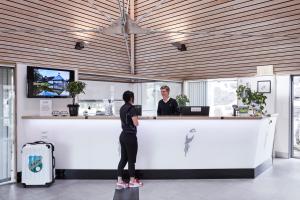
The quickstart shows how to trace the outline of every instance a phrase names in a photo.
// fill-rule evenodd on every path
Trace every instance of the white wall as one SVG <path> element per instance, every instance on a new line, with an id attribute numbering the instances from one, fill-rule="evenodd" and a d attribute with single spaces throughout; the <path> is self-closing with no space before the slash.
<path id="1" fill-rule="evenodd" d="M 290 158 L 290 75 L 278 75 L 274 76 L 263 76 L 240 78 L 239 80 L 239 84 L 245 84 L 249 82 L 252 90 L 257 90 L 257 81 L 267 80 L 271 80 L 271 93 L 266 93 L 267 99 L 267 104 L 266 108 L 269 114 L 275 113 L 279 114 L 277 122 L 276 130 L 275 139 L 274 149 L 276 157 L 286 158 Z"/>
<path id="2" fill-rule="evenodd" d="M 277 86 L 276 91 L 276 111 L 279 115 L 277 122 L 277 125 L 275 139 L 275 152 L 277 157 L 288 158 L 290 157 L 290 145 L 291 141 L 290 126 L 291 126 L 290 121 L 290 116 L 291 118 L 290 111 L 290 76 L 288 75 L 280 75 L 276 77 Z"/>
<path id="3" fill-rule="evenodd" d="M 289 158 L 290 156 L 290 97 L 290 75 L 278 75 L 274 76 L 262 76 L 242 78 L 239 79 L 239 84 L 244 84 L 249 83 L 252 90 L 257 90 L 257 81 L 267 80 L 271 80 L 271 93 L 266 93 L 267 99 L 267 106 L 266 108 L 269 114 L 275 113 L 279 114 L 277 122 L 276 130 L 275 139 L 274 149 L 276 157 L 285 158 Z"/>
<path id="4" fill-rule="evenodd" d="M 17 109 L 17 115 L 16 119 L 17 123 L 17 158 L 18 156 L 17 170 L 20 171 L 21 169 L 21 165 L 20 161 L 21 155 L 21 148 L 24 143 L 23 125 L 21 120 L 22 116 L 33 115 L 39 115 L 40 103 L 41 98 L 27 98 L 27 68 L 28 64 L 18 63 L 16 65 L 16 87 Z M 66 105 L 71 103 L 72 102 L 70 98 L 62 98 L 60 99 L 52 99 L 52 106 L 53 110 L 63 111 L 67 111 L 68 109 Z M 77 80 L 77 73 L 75 73 L 75 80 Z"/>
<path id="5" fill-rule="evenodd" d="M 271 80 L 271 93 L 266 93 L 267 99 L 267 104 L 266 108 L 269 114 L 275 113 L 279 114 L 277 122 L 274 149 L 276 157 L 286 158 L 290 158 L 290 75 L 278 75 L 274 76 L 263 76 L 240 78 L 238 83 L 244 85 L 248 83 L 250 84 L 252 90 L 257 90 L 257 81 L 267 80 Z"/>
<path id="6" fill-rule="evenodd" d="M 42 98 L 27 98 L 27 64 L 17 63 L 16 68 L 16 73 L 17 100 L 17 104 L 18 112 L 19 116 L 28 115 L 39 115 L 39 103 Z M 72 102 L 71 98 L 54 98 L 50 100 L 52 100 L 52 104 L 53 110 L 57 110 L 61 111 L 66 110 L 64 111 L 68 111 L 67 104 L 73 103 Z M 75 78 L 77 81 L 77 73 L 75 73 Z"/>

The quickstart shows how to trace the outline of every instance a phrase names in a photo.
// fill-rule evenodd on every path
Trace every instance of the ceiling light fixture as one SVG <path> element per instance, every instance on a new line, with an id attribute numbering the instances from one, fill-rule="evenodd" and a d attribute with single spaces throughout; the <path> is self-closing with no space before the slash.
<path id="1" fill-rule="evenodd" d="M 80 50 L 82 50 L 85 46 L 85 42 L 83 41 L 78 41 L 77 43 L 76 41 L 75 48 L 75 49 Z"/>
<path id="2" fill-rule="evenodd" d="M 171 44 L 176 47 L 178 47 L 176 48 L 180 51 L 187 51 L 187 48 L 185 44 L 181 44 L 180 42 L 175 42 Z"/>

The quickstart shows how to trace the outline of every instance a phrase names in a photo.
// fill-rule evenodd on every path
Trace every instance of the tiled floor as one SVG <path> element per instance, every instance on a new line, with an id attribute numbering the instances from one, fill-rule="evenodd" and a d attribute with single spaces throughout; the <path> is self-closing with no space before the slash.
<path id="1" fill-rule="evenodd" d="M 113 200 L 139 200 L 139 188 L 128 188 L 130 189 L 116 190 L 115 191 L 115 192 Z"/>
<path id="2" fill-rule="evenodd" d="M 275 161 L 274 167 L 261 175 L 255 179 L 208 180 L 150 180 L 144 181 L 145 185 L 142 189 L 132 189 L 124 191 L 115 191 L 114 186 L 115 181 L 91 180 L 57 180 L 54 185 L 49 188 L 22 188 L 19 184 L 0 186 L 0 200 L 136 200 L 138 195 L 140 200 L 230 200 L 294 200 L 299 199 L 300 183 L 300 160 L 296 160 L 292 159 L 288 160 L 281 159 Z"/>

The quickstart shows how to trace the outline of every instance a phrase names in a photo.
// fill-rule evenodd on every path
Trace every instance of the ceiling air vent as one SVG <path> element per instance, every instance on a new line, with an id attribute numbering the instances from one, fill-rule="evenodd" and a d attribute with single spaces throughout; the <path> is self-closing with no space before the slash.
<path id="1" fill-rule="evenodd" d="M 257 66 L 257 76 L 270 76 L 274 75 L 274 71 L 273 67 L 274 69 L 273 65 L 267 65 L 265 66 Z"/>

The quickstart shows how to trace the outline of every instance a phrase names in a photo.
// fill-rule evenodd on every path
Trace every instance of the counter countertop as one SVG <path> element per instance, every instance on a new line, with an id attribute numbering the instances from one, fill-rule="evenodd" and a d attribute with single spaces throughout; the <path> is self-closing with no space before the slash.
<path id="1" fill-rule="evenodd" d="M 226 116 L 222 117 L 212 116 L 211 117 L 207 116 L 158 116 L 160 117 L 152 116 L 147 117 L 145 116 L 141 116 L 143 117 L 139 117 L 139 119 L 144 120 L 258 120 L 264 118 L 262 117 L 240 116 L 235 116 L 237 117 L 231 116 Z M 78 120 L 86 119 L 113 120 L 119 120 L 119 117 L 115 116 L 88 116 L 87 118 L 83 116 L 78 116 L 74 117 L 68 116 L 22 116 L 22 119 L 59 119 Z"/>

